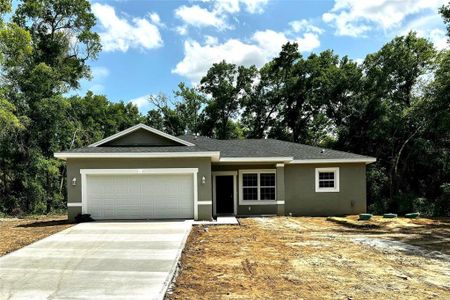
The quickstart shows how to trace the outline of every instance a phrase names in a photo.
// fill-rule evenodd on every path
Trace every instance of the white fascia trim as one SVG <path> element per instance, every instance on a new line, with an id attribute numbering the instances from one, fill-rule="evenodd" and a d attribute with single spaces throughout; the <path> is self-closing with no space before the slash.
<path id="1" fill-rule="evenodd" d="M 62 159 L 73 158 L 169 158 L 192 157 L 211 157 L 213 161 L 218 159 L 220 155 L 220 152 L 213 152 L 208 152 L 146 152 L 132 153 L 134 152 L 126 153 L 70 153 L 66 153 L 62 152 L 54 153 L 54 157 Z"/>
<path id="2" fill-rule="evenodd" d="M 82 205 L 82 203 L 80 202 L 76 203 L 67 203 L 67 206 L 70 207 L 81 207 Z"/>
<path id="3" fill-rule="evenodd" d="M 369 164 L 375 162 L 376 162 L 376 158 L 357 158 L 353 159 L 314 159 L 294 160 L 290 161 L 289 164 L 311 164 L 340 163 L 364 163 Z"/>
<path id="4" fill-rule="evenodd" d="M 226 158 L 220 158 L 219 162 L 281 162 L 288 162 L 293 160 L 293 157 L 232 157 L 234 158 L 228 157 L 224 157 Z"/>
<path id="5" fill-rule="evenodd" d="M 194 146 L 196 145 L 186 141 L 171 135 L 163 132 L 151 127 L 144 124 L 138 124 L 136 125 L 131 127 L 120 132 L 110 136 L 97 142 L 90 145 L 87 147 L 96 147 L 115 139 L 139 129 L 144 129 L 148 131 L 166 138 L 187 146 Z"/>
<path id="6" fill-rule="evenodd" d="M 151 169 L 81 169 L 79 173 L 83 175 L 106 174 L 119 174 L 123 175 L 130 174 L 195 174 L 198 172 L 198 168 L 153 168 Z"/>

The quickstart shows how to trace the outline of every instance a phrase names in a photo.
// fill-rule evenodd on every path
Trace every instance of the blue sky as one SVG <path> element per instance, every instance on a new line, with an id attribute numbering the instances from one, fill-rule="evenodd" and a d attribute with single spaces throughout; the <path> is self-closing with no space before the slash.
<path id="1" fill-rule="evenodd" d="M 376 51 L 385 43 L 397 35 L 401 35 L 413 30 L 432 41 L 438 49 L 448 48 L 445 28 L 436 9 L 448 1 L 442 0 L 375 0 L 371 1 L 349 0 L 297 0 L 224 0 L 176 1 L 112 0 L 106 1 L 91 1 L 93 11 L 98 20 L 95 29 L 101 36 L 103 49 L 97 60 L 91 62 L 93 77 L 90 81 L 84 80 L 76 93 L 82 95 L 88 90 L 105 95 L 112 101 L 134 102 L 144 114 L 150 107 L 145 99 L 148 95 L 164 93 L 171 97 L 173 91 L 181 81 L 195 85 L 213 63 L 223 59 L 237 64 L 261 66 L 276 55 L 285 41 L 297 41 L 303 55 L 332 48 L 338 55 L 347 55 L 356 60 L 361 60 L 369 53 Z"/>

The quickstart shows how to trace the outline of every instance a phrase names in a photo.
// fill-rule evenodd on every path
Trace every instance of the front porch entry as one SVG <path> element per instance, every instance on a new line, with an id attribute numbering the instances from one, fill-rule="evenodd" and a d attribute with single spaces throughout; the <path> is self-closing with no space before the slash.
<path id="1" fill-rule="evenodd" d="M 212 172 L 213 178 L 213 196 L 214 216 L 237 215 L 237 172 L 233 171 L 221 171 L 217 172 Z"/>

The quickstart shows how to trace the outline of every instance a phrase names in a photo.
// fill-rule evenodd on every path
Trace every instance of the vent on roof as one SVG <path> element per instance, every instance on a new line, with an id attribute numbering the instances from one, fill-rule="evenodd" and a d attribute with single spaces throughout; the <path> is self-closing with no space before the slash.
<path id="1" fill-rule="evenodd" d="M 325 149 L 321 149 L 320 153 L 323 153 L 321 154 L 325 153 Z"/>

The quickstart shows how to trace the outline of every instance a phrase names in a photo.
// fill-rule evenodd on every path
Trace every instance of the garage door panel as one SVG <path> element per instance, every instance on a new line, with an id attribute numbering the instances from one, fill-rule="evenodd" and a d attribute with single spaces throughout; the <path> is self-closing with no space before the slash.
<path id="1" fill-rule="evenodd" d="M 87 213 L 90 213 L 94 219 L 145 219 L 168 218 L 193 218 L 193 195 L 194 191 L 192 174 L 155 174 L 149 175 L 137 174 L 135 175 L 89 175 L 86 177 L 87 185 L 86 190 L 87 206 Z"/>

